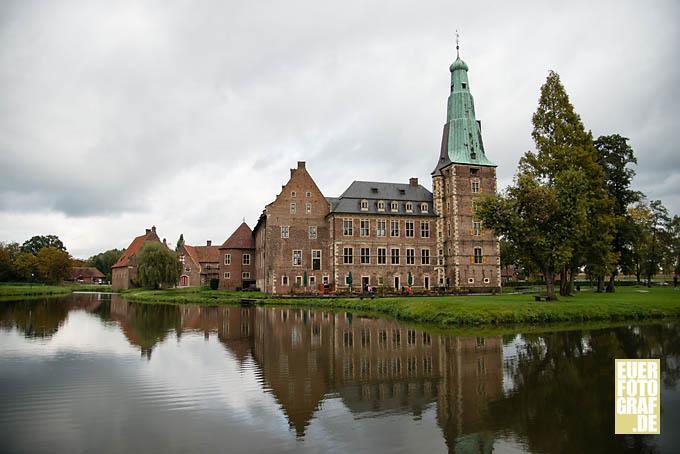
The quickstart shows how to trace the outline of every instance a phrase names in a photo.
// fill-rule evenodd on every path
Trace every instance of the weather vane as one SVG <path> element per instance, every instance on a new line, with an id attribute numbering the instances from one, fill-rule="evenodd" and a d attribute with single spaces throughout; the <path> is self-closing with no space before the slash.
<path id="1" fill-rule="evenodd" d="M 457 59 L 459 56 L 459 34 L 457 29 L 456 31 L 456 45 Z"/>

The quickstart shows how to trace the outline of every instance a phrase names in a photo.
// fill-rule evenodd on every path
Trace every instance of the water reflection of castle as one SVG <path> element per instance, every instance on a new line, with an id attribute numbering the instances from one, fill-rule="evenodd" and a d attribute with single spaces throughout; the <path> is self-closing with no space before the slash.
<path id="1" fill-rule="evenodd" d="M 145 327 L 146 335 L 139 335 L 140 319 L 148 315 L 138 313 L 155 308 L 173 312 L 174 316 L 159 316 L 167 323 L 164 333 L 174 329 L 178 335 L 188 331 L 203 332 L 206 337 L 213 333 L 241 364 L 251 359 L 260 370 L 265 388 L 275 396 L 295 433 L 301 437 L 326 396 L 336 394 L 356 417 L 373 412 L 408 412 L 417 418 L 428 407 L 436 403 L 437 419 L 450 448 L 460 447 L 462 442 L 475 444 L 475 452 L 489 452 L 493 441 L 485 436 L 483 428 L 488 426 L 485 416 L 489 402 L 502 396 L 502 343 L 500 337 L 458 337 L 442 336 L 403 326 L 389 320 L 360 317 L 347 313 L 335 313 L 301 309 L 261 307 L 207 307 L 190 306 L 176 307 L 135 305 L 114 297 L 111 306 L 111 317 L 117 321 L 130 342 L 141 347 L 144 355 L 151 355 L 152 343 L 163 339 Z M 160 314 L 152 314 L 156 321 Z"/>

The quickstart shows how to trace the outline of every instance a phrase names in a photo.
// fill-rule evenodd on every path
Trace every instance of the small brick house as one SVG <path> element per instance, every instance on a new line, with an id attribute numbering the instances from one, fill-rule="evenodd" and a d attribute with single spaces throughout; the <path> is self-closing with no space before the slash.
<path id="1" fill-rule="evenodd" d="M 219 263 L 220 267 L 219 288 L 227 290 L 237 290 L 255 287 L 255 247 L 253 233 L 249 226 L 244 221 L 234 232 L 219 248 Z"/>
<path id="2" fill-rule="evenodd" d="M 104 282 L 105 276 L 101 271 L 94 267 L 73 267 L 71 271 L 71 276 L 68 280 L 76 283 L 89 284 L 98 284 Z"/>
<path id="3" fill-rule="evenodd" d="M 193 246 L 185 244 L 181 245 L 177 250 L 178 257 L 183 266 L 181 275 L 178 284 L 179 287 L 184 287 L 206 285 L 214 278 L 219 278 L 220 262 L 220 252 L 218 246 L 213 246 L 209 239 L 205 246 Z"/>
<path id="4" fill-rule="evenodd" d="M 146 229 L 145 235 L 140 235 L 134 239 L 117 262 L 112 267 L 112 289 L 119 290 L 126 289 L 137 286 L 136 280 L 137 276 L 137 255 L 145 243 L 152 241 L 162 243 L 156 233 L 156 227 L 154 226 L 150 229 Z"/>

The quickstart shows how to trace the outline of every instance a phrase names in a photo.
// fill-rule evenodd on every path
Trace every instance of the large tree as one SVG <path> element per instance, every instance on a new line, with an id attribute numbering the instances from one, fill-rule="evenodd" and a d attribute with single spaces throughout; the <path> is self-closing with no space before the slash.
<path id="1" fill-rule="evenodd" d="M 28 240 L 23 243 L 21 247 L 21 252 L 25 252 L 37 255 L 39 251 L 43 248 L 50 247 L 58 249 L 62 251 L 67 251 L 63 244 L 61 240 L 55 235 L 40 235 L 38 236 L 34 236 Z"/>
<path id="2" fill-rule="evenodd" d="M 156 242 L 147 242 L 142 248 L 138 257 L 138 283 L 145 288 L 157 289 L 163 286 L 169 287 L 175 285 L 178 281 L 182 270 L 182 266 L 176 254 L 163 244 Z"/>
<path id="3" fill-rule="evenodd" d="M 32 281 L 37 279 L 37 260 L 35 255 L 27 252 L 20 252 L 14 260 L 14 270 L 18 279 L 26 281 Z"/>
<path id="4" fill-rule="evenodd" d="M 611 244 L 614 221 L 611 211 L 611 203 L 605 184 L 605 176 L 601 166 L 597 160 L 598 155 L 593 143 L 592 134 L 586 130 L 579 116 L 575 111 L 557 73 L 551 71 L 541 89 L 538 107 L 532 118 L 533 127 L 532 136 L 536 146 L 536 152 L 527 152 L 520 161 L 520 173 L 531 174 L 539 181 L 549 187 L 569 182 L 572 178 L 561 178 L 565 172 L 577 172 L 585 185 L 558 188 L 560 192 L 571 191 L 581 193 L 569 195 L 569 199 L 578 201 L 584 205 L 577 208 L 588 213 L 584 218 L 576 217 L 569 233 L 564 235 L 562 239 L 570 250 L 570 261 L 564 264 L 560 272 L 560 294 L 567 295 L 572 294 L 574 278 L 581 266 L 588 265 L 602 280 L 615 264 L 615 256 L 611 250 Z"/>
<path id="5" fill-rule="evenodd" d="M 0 243 L 0 281 L 9 281 L 13 279 L 15 275 L 14 268 L 13 260 L 10 251 L 4 243 Z"/>
<path id="6" fill-rule="evenodd" d="M 36 257 L 36 266 L 38 274 L 43 282 L 55 284 L 59 283 L 69 277 L 71 273 L 72 264 L 71 259 L 68 253 L 55 247 L 45 247 L 40 249 Z"/>
<path id="7" fill-rule="evenodd" d="M 628 266 L 632 258 L 631 244 L 635 233 L 628 211 L 629 206 L 639 201 L 643 195 L 639 192 L 631 189 L 631 182 L 636 172 L 629 166 L 637 163 L 633 150 L 628 143 L 628 139 L 617 134 L 605 136 L 600 136 L 594 144 L 598 154 L 598 161 L 605 174 L 605 182 L 609 196 L 612 202 L 612 211 L 615 227 L 612 242 L 612 250 L 617 258 L 617 266 L 612 267 L 607 286 L 607 292 L 613 292 L 615 279 L 620 268 Z"/>
<path id="8" fill-rule="evenodd" d="M 649 243 L 647 256 L 645 266 L 645 274 L 648 288 L 650 287 L 652 278 L 658 273 L 660 265 L 664 256 L 664 249 L 668 243 L 660 241 L 666 237 L 666 235 L 670 220 L 667 208 L 662 204 L 660 200 L 656 200 L 649 203 L 650 220 L 649 225 Z"/>
<path id="9" fill-rule="evenodd" d="M 111 269 L 114 264 L 119 260 L 121 256 L 124 252 L 124 250 L 115 249 L 111 249 L 93 256 L 88 259 L 88 265 L 95 267 L 105 275 L 107 281 L 111 281 Z"/>

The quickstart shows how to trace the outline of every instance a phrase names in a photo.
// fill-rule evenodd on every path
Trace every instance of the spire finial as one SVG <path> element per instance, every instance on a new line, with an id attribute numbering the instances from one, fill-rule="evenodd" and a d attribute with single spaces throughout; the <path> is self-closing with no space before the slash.
<path id="1" fill-rule="evenodd" d="M 457 29 L 456 31 L 456 48 L 457 58 L 459 58 L 459 34 Z"/>
<path id="2" fill-rule="evenodd" d="M 245 217 L 243 217 L 242 220 L 243 223 L 245 223 Z"/>

